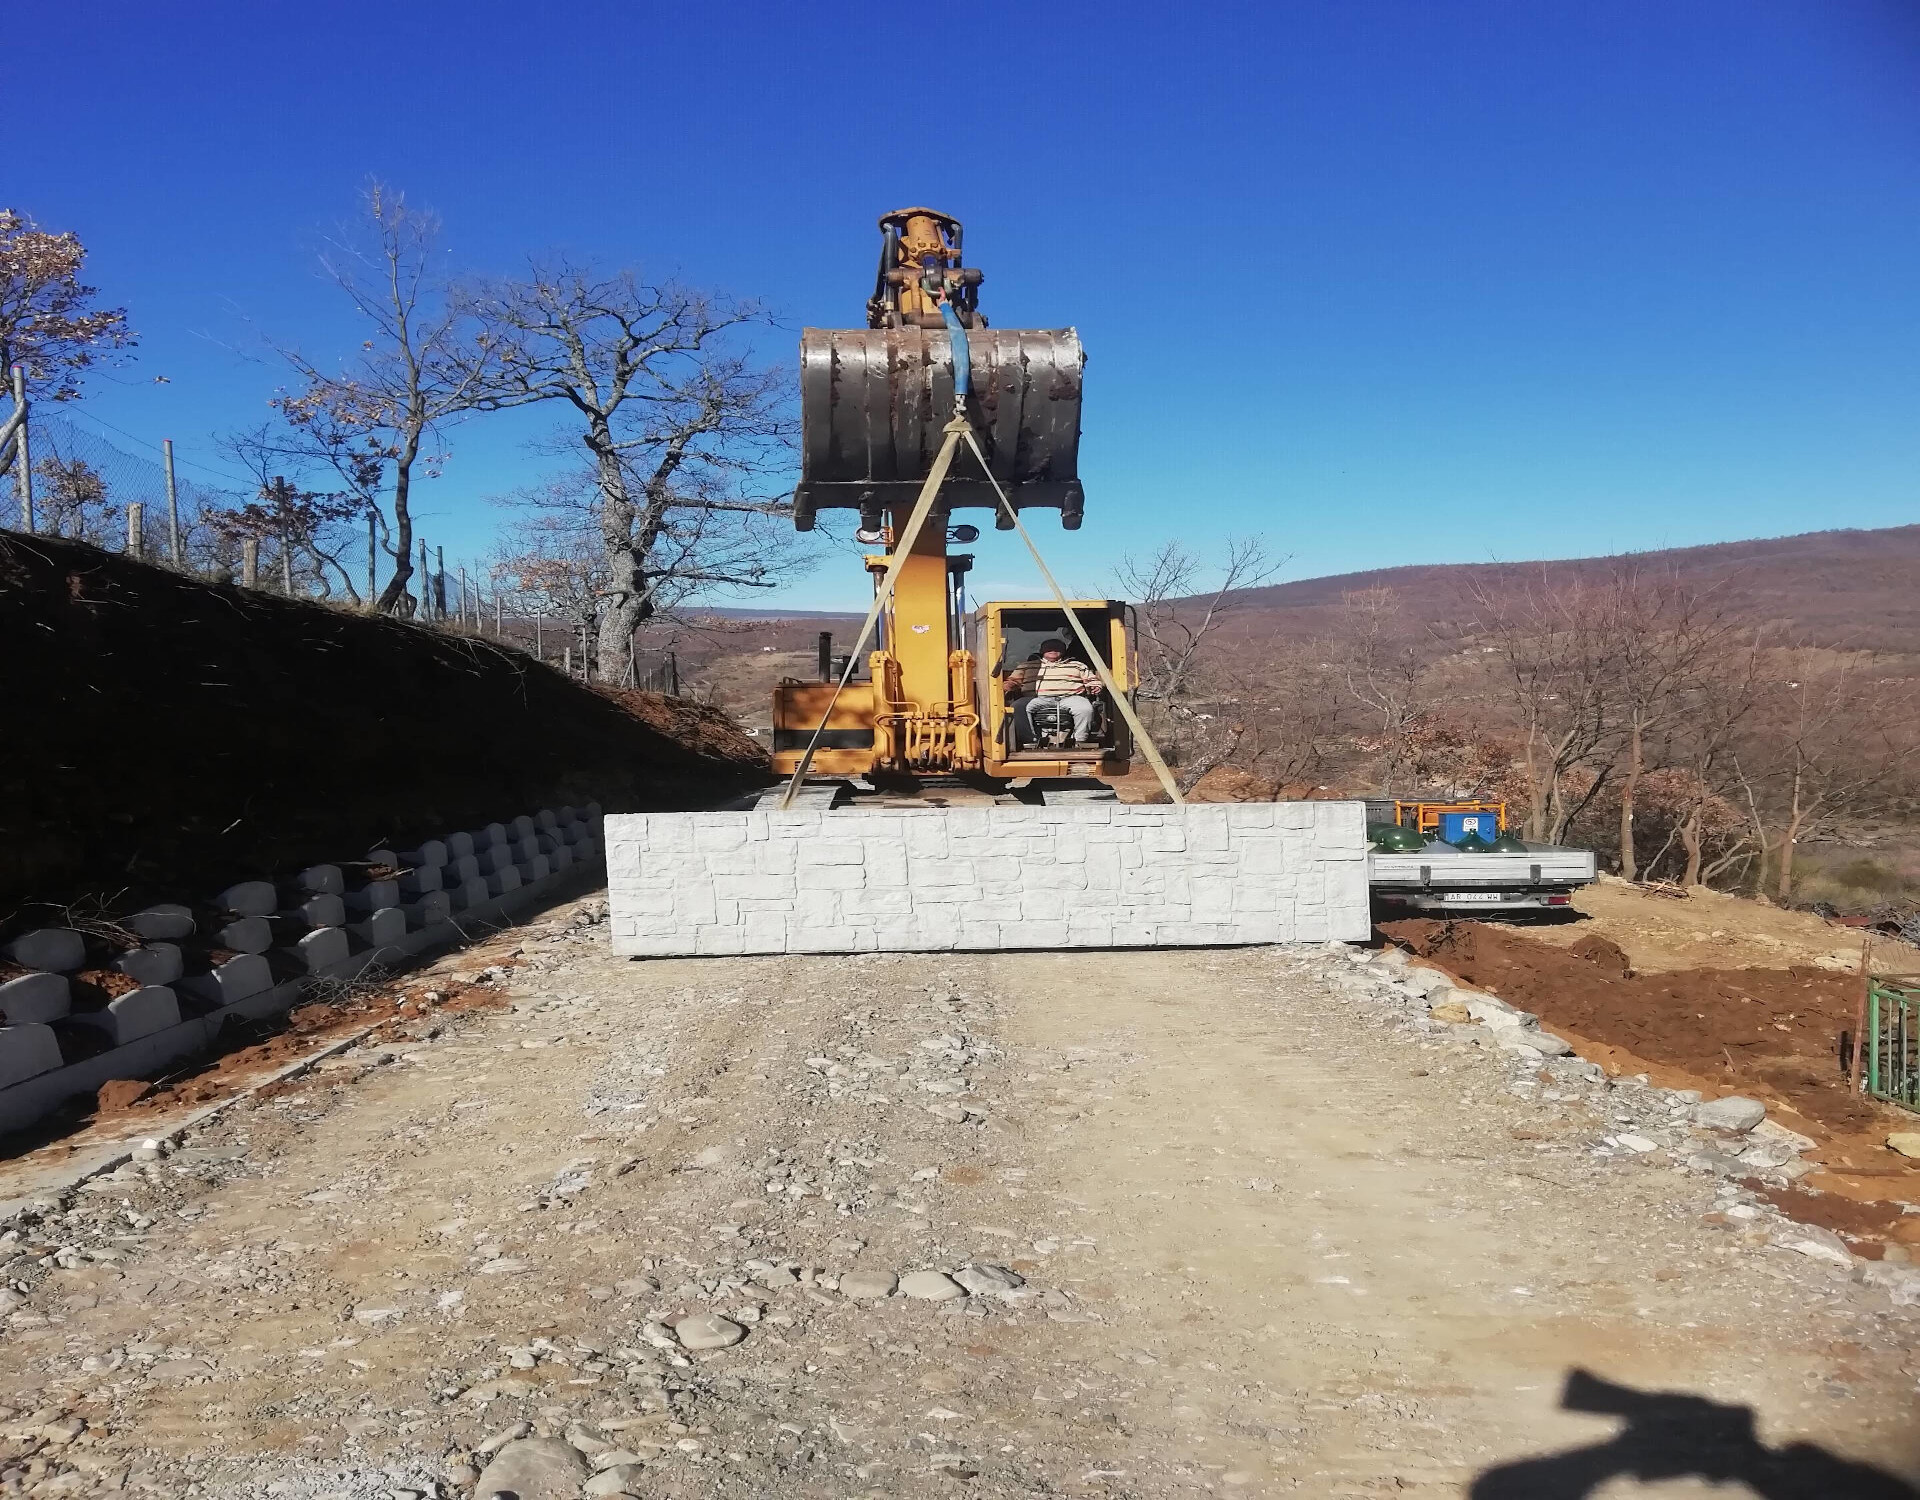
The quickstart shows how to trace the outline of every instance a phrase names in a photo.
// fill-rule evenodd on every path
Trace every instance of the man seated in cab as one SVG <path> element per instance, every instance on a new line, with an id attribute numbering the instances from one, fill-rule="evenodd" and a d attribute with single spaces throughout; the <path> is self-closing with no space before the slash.
<path id="1" fill-rule="evenodd" d="M 1100 675 L 1084 663 L 1068 658 L 1063 641 L 1051 637 L 1043 641 L 1038 655 L 1005 675 L 1004 690 L 1008 699 L 1015 699 L 1016 743 L 1022 747 L 1030 746 L 1035 738 L 1030 712 L 1036 704 L 1049 703 L 1063 707 L 1072 720 L 1074 745 L 1089 744 L 1094 713 L 1094 700 L 1102 690 Z"/>

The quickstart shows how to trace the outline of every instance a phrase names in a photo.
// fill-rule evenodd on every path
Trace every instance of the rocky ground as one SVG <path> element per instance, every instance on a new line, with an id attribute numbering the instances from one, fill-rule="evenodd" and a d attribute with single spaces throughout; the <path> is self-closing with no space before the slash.
<path id="1" fill-rule="evenodd" d="M 0 1493 L 285 1496 L 647 1495 L 1696 1494 L 1733 1477 L 1771 1495 L 1902 1495 L 1919 1475 L 1920 1295 L 1900 1264 L 1855 1262 L 1841 1243 L 1780 1221 L 1735 1163 L 1762 1139 L 1709 1130 L 1681 1095 L 1604 1077 L 1512 1018 L 1385 962 L 1320 949 L 621 962 L 588 908 L 523 933 L 489 978 L 503 1003 L 446 1014 L 434 1001 L 491 957 L 460 955 L 410 983 L 412 1018 L 68 1193 L 44 1196 L 1 1235 Z"/>

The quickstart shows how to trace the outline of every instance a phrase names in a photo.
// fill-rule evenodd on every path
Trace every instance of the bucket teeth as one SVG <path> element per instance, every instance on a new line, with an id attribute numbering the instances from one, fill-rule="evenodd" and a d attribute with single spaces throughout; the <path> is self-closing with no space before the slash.
<path id="1" fill-rule="evenodd" d="M 802 476 L 795 494 L 795 526 L 810 531 L 820 509 L 912 505 L 928 473 L 953 407 L 953 372 L 947 333 L 910 328 L 870 330 L 804 329 L 801 346 Z M 968 336 L 973 389 L 968 412 L 991 471 L 1017 509 L 1057 508 L 1067 529 L 1078 528 L 1084 498 L 1077 471 L 1084 355 L 1075 329 L 1055 330 L 972 330 Z M 998 507 L 994 492 L 969 449 L 961 449 L 941 495 L 943 508 Z"/>

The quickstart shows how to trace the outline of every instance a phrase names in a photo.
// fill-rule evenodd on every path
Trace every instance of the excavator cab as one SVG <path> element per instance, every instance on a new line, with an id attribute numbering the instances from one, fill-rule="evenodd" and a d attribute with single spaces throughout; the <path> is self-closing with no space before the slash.
<path id="1" fill-rule="evenodd" d="M 985 717 L 986 774 L 995 778 L 1036 777 L 1043 779 L 1124 776 L 1134 748 L 1124 720 L 1103 691 L 1092 698 L 1094 716 L 1090 743 L 1074 743 L 1066 726 L 1046 719 L 1045 710 L 1022 713 L 1012 686 L 1021 668 L 1039 662 L 1041 643 L 1051 638 L 1065 642 L 1067 659 L 1085 661 L 1086 650 L 1057 603 L 1032 601 L 985 603 L 974 618 L 980 645 L 976 657 L 983 664 L 978 691 Z M 1134 676 L 1124 602 L 1111 600 L 1075 601 L 1070 606 L 1123 692 L 1132 691 Z"/>

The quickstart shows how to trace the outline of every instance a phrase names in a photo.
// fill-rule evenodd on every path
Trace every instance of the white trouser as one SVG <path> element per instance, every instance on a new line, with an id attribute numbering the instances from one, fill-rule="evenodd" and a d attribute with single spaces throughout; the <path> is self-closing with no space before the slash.
<path id="1" fill-rule="evenodd" d="M 1029 701 L 1028 716 L 1028 726 L 1031 731 L 1031 706 L 1042 704 L 1056 704 L 1065 708 L 1070 716 L 1073 724 L 1073 736 L 1076 741 L 1085 741 L 1090 738 L 1093 716 L 1093 704 L 1087 697 L 1075 695 L 1064 697 L 1035 697 Z"/>

